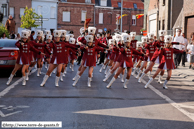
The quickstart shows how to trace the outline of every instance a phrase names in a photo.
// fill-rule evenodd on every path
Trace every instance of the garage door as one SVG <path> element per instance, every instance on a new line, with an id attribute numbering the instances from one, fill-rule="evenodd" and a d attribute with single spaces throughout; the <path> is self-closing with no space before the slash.
<path id="1" fill-rule="evenodd" d="M 156 20 L 152 20 L 150 21 L 149 22 L 149 33 L 156 33 L 156 28 L 157 30 L 156 24 L 157 24 Z"/>
<path id="2" fill-rule="evenodd" d="M 187 23 L 187 38 L 190 38 L 191 33 L 194 32 L 194 17 L 190 18 L 188 18 Z"/>

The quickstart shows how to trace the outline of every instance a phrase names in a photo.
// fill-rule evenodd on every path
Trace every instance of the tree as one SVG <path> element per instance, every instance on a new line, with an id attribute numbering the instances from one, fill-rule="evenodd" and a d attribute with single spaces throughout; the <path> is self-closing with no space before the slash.
<path id="1" fill-rule="evenodd" d="M 9 33 L 5 26 L 2 24 L 0 24 L 0 37 L 2 37 L 2 34 L 5 33 L 7 38 L 9 38 Z"/>
<path id="2" fill-rule="evenodd" d="M 28 28 L 35 27 L 35 28 L 39 26 L 40 25 L 36 25 L 35 22 L 36 19 L 39 19 L 43 16 L 41 15 L 37 15 L 39 14 L 35 13 L 35 10 L 31 8 L 28 9 L 27 5 L 24 12 L 24 15 L 22 15 L 21 20 L 21 27 L 24 28 Z"/>

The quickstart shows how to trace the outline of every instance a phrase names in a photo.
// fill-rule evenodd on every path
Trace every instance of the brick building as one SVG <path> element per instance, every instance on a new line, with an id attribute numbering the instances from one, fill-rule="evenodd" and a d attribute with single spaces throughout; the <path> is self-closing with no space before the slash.
<path id="1" fill-rule="evenodd" d="M 63 29 L 69 31 L 74 31 L 75 38 L 76 37 L 80 35 L 79 29 L 80 30 L 81 27 L 84 27 L 84 23 L 86 15 L 87 15 L 87 18 L 91 18 L 90 24 L 88 25 L 93 26 L 94 26 L 94 0 L 90 1 L 82 0 L 68 0 L 68 2 L 62 1 L 61 0 L 58 4 L 58 12 L 57 16 L 58 18 L 57 25 L 57 29 Z"/>
<path id="2" fill-rule="evenodd" d="M 9 7 L 8 11 L 9 9 L 9 14 L 12 15 L 14 20 L 15 20 L 16 24 L 16 30 L 15 28 L 16 33 L 18 32 L 18 28 L 20 28 L 21 24 L 21 17 L 24 13 L 24 10 L 26 6 L 29 8 L 31 8 L 31 2 L 32 4 L 31 0 L 9 0 Z"/>
<path id="3" fill-rule="evenodd" d="M 0 11 L 3 15 L 3 17 L 2 24 L 6 25 L 5 24 L 8 18 L 8 1 L 6 0 L 0 0 L 0 4 L 1 10 Z"/>

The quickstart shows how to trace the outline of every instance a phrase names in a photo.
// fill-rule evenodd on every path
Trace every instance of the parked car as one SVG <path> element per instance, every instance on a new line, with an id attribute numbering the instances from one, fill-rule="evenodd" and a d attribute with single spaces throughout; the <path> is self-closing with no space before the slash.
<path id="1" fill-rule="evenodd" d="M 12 70 L 14 68 L 17 58 L 19 54 L 19 50 L 15 45 L 15 44 L 17 41 L 18 40 L 10 39 L 0 39 L 0 67 L 1 71 L 3 69 L 7 70 L 8 69 Z"/>

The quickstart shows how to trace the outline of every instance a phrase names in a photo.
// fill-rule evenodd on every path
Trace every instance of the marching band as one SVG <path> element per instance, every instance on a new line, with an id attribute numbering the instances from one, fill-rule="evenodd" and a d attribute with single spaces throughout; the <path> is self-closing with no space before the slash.
<path id="1" fill-rule="evenodd" d="M 159 30 L 159 40 L 154 40 L 154 33 L 148 33 L 148 35 L 141 38 L 141 42 L 135 39 L 136 32 L 126 33 L 122 32 L 122 33 L 115 32 L 112 36 L 110 31 L 107 31 L 105 35 L 104 34 L 96 34 L 96 27 L 89 27 L 86 30 L 82 27 L 80 30 L 80 35 L 76 40 L 71 32 L 67 34 L 67 30 L 54 30 L 54 38 L 49 30 L 42 31 L 38 30 L 36 33 L 37 36 L 35 40 L 31 37 L 31 31 L 26 29 L 21 31 L 21 39 L 15 44 L 19 49 L 19 55 L 16 62 L 15 67 L 10 76 L 6 84 L 9 85 L 18 69 L 22 66 L 22 74 L 23 78 L 22 85 L 26 86 L 26 82 L 30 79 L 29 78 L 30 73 L 35 65 L 37 68 L 37 77 L 39 77 L 44 63 L 45 67 L 47 71 L 40 85 L 42 87 L 46 86 L 46 82 L 51 74 L 56 72 L 55 85 L 57 88 L 59 80 L 63 82 L 63 77 L 67 74 L 66 70 L 69 63 L 72 71 L 74 71 L 74 60 L 78 59 L 80 63 L 80 67 L 78 68 L 75 76 L 72 80 L 74 81 L 72 85 L 75 87 L 77 83 L 88 66 L 89 69 L 87 86 L 91 87 L 92 80 L 94 68 L 99 59 L 102 65 L 99 71 L 102 74 L 103 69 L 105 74 L 104 82 L 107 81 L 114 73 L 114 76 L 106 87 L 108 90 L 117 78 L 121 78 L 121 83 L 123 83 L 123 88 L 126 89 L 130 79 L 130 76 L 133 75 L 138 79 L 137 82 L 141 83 L 141 82 L 145 75 L 149 72 L 149 80 L 143 88 L 148 88 L 150 83 L 154 80 L 155 77 L 159 74 L 158 82 L 163 84 L 163 89 L 168 89 L 167 84 L 171 77 L 172 73 L 172 69 L 176 69 L 173 59 L 173 53 L 185 53 L 185 52 L 172 47 L 171 45 L 182 44 L 178 42 L 172 42 L 172 36 L 166 35 L 164 30 Z M 155 63 L 159 64 L 158 68 L 152 77 L 151 75 L 152 69 Z M 162 80 L 165 70 L 167 71 L 167 77 L 163 83 Z M 126 73 L 126 78 L 124 79 L 125 75 Z"/>

